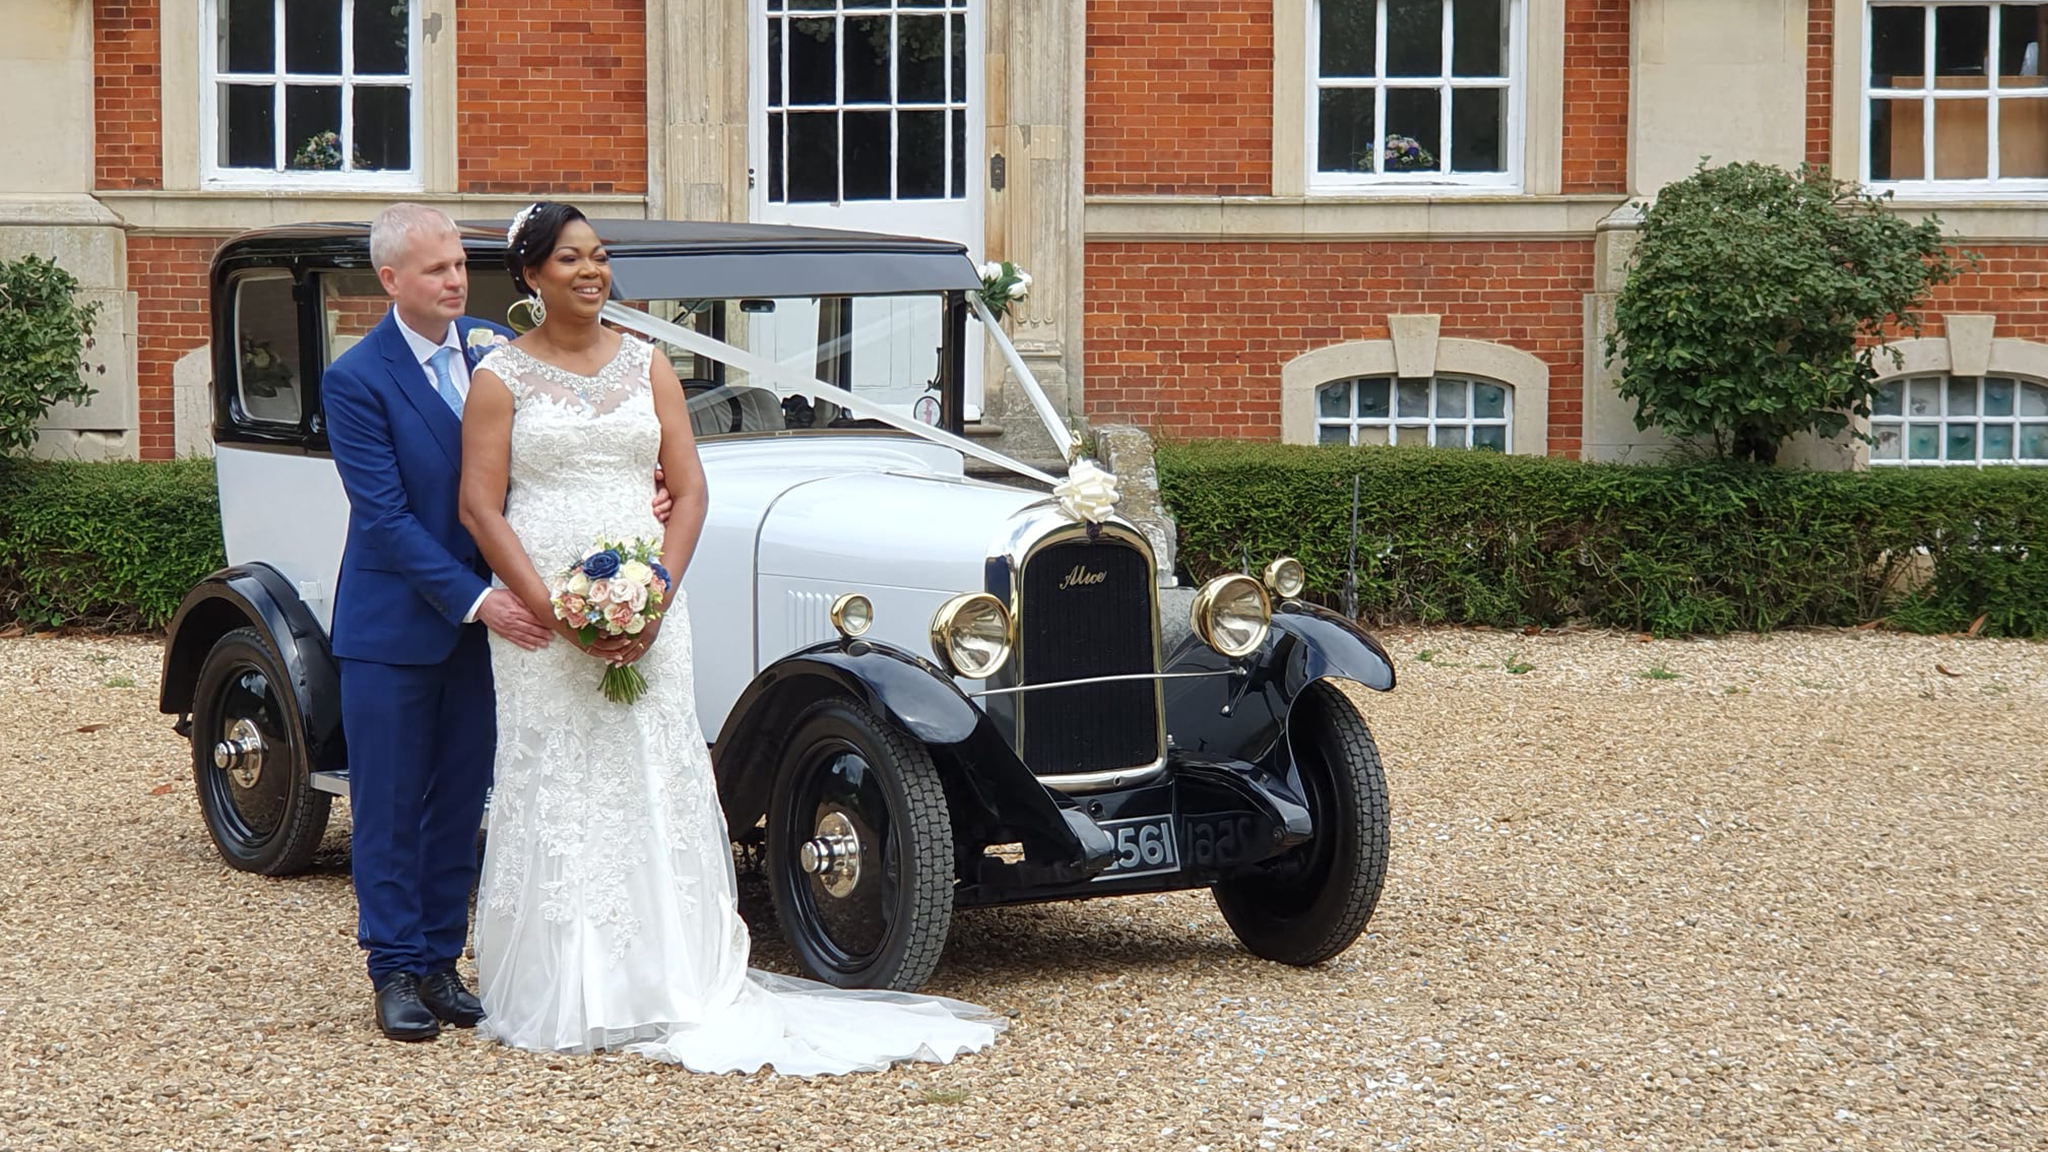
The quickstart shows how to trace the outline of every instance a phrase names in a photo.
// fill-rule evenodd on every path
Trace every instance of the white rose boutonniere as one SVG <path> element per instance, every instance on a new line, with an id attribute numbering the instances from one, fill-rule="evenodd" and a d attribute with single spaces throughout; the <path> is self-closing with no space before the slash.
<path id="1" fill-rule="evenodd" d="M 470 330 L 466 338 L 466 344 L 471 349 L 487 348 L 508 343 L 507 339 L 502 333 L 480 326 Z"/>
<path id="2" fill-rule="evenodd" d="M 1067 477 L 1054 487 L 1053 493 L 1065 511 L 1077 520 L 1099 524 L 1111 515 L 1120 497 L 1116 477 L 1086 458 L 1077 458 L 1070 467 Z"/>

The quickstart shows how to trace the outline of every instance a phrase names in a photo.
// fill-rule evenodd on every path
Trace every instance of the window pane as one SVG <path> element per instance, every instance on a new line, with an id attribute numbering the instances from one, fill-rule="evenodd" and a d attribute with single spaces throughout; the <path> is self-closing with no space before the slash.
<path id="1" fill-rule="evenodd" d="M 298 312 L 288 275 L 243 278 L 235 288 L 236 332 L 239 347 L 237 393 L 240 408 L 249 419 L 296 425 L 300 416 L 299 381 L 301 371 Z"/>
<path id="2" fill-rule="evenodd" d="M 832 202 L 838 199 L 838 162 L 837 115 L 833 113 L 792 113 L 787 116 L 788 150 L 787 198 L 789 202 Z"/>
<path id="3" fill-rule="evenodd" d="M 410 0 L 359 0 L 354 7 L 353 71 L 359 75 L 381 74 L 398 75 L 408 74 L 407 43 L 410 20 Z"/>
<path id="4" fill-rule="evenodd" d="M 965 197 L 967 151 L 966 112 L 956 109 L 948 113 L 951 121 L 952 149 L 951 172 L 951 197 L 960 200 Z"/>
<path id="5" fill-rule="evenodd" d="M 1871 30 L 1871 68 L 1870 87 L 1875 88 L 1916 88 L 1922 86 L 1924 73 L 1925 10 L 1917 7 L 1874 7 L 1870 10 Z"/>
<path id="6" fill-rule="evenodd" d="M 1323 425 L 1318 428 L 1318 443 L 1326 445 L 1332 444 L 1343 445 L 1351 445 L 1351 433 L 1347 427 L 1338 425 Z"/>
<path id="7" fill-rule="evenodd" d="M 293 0 L 285 5 L 285 30 L 284 41 L 287 71 L 297 73 L 339 74 L 341 68 L 341 0 Z"/>
<path id="8" fill-rule="evenodd" d="M 410 168 L 409 113 L 410 90 L 400 86 L 372 86 L 354 88 L 354 146 L 359 168 L 404 170 Z"/>
<path id="9" fill-rule="evenodd" d="M 1386 92 L 1387 128 L 1385 171 L 1436 171 L 1438 167 L 1436 153 L 1440 141 L 1441 113 L 1440 96 L 1438 90 L 1392 89 Z"/>
<path id="10" fill-rule="evenodd" d="M 2004 99 L 1999 106 L 1999 173 L 2001 178 L 2048 178 L 2048 98 Z M 2000 82 L 2037 88 L 2041 82 L 2038 77 L 2015 77 Z"/>
<path id="11" fill-rule="evenodd" d="M 1501 126 L 1505 121 L 1506 89 L 1456 89 L 1452 95 L 1452 172 L 1503 172 L 1506 168 Z"/>
<path id="12" fill-rule="evenodd" d="M 1372 172 L 1378 136 L 1375 120 L 1375 93 L 1368 89 L 1324 89 L 1319 95 L 1317 168 L 1323 172 Z"/>
<path id="13" fill-rule="evenodd" d="M 1940 426 L 1936 424 L 1914 424 L 1909 426 L 1907 438 L 1909 458 L 1915 460 L 1934 460 L 1938 458 L 1939 436 Z"/>
<path id="14" fill-rule="evenodd" d="M 848 112 L 844 114 L 844 199 L 849 200 L 889 199 L 892 163 L 890 145 L 890 113 L 885 111 L 870 112 Z"/>
<path id="15" fill-rule="evenodd" d="M 940 111 L 926 112 L 904 112 L 898 114 L 898 199 L 938 199 L 946 196 L 945 130 L 947 113 Z"/>
<path id="16" fill-rule="evenodd" d="M 832 104 L 836 99 L 836 36 L 832 19 L 796 19 L 789 22 L 788 72 L 786 78 L 790 105 Z M 792 147 L 797 138 L 792 135 Z"/>
<path id="17" fill-rule="evenodd" d="M 1319 68 L 1321 77 L 1365 77 L 1375 75 L 1376 0 L 1323 0 L 1321 7 Z"/>
<path id="18" fill-rule="evenodd" d="M 945 100 L 947 43 L 945 18 L 900 16 L 898 20 L 898 44 L 899 100 L 903 102 L 922 102 L 939 103 Z"/>
<path id="19" fill-rule="evenodd" d="M 1395 444 L 1403 446 L 1426 446 L 1429 442 L 1429 428 L 1425 426 L 1404 426 L 1397 429 Z"/>
<path id="20" fill-rule="evenodd" d="M 341 104 L 341 89 L 337 86 L 292 86 L 285 89 L 285 141 L 291 153 L 287 167 L 298 170 L 338 171 L 344 166 L 339 136 Z"/>
<path id="21" fill-rule="evenodd" d="M 784 114 L 777 112 L 768 115 L 768 142 L 767 146 L 769 166 L 768 185 L 768 197 L 771 202 L 785 202 L 787 198 L 783 183 L 783 142 Z"/>
<path id="22" fill-rule="evenodd" d="M 1437 380 L 1435 385 L 1436 401 L 1436 416 L 1440 419 L 1450 418 L 1461 419 L 1466 418 L 1466 382 L 1462 380 L 1446 380 Z"/>
<path id="23" fill-rule="evenodd" d="M 1985 64 L 1989 46 L 1989 7 L 1981 5 L 1940 5 L 1935 8 L 1935 69 L 1939 88 L 1980 88 L 1986 85 Z"/>
<path id="24" fill-rule="evenodd" d="M 1922 378 L 1910 382 L 1908 410 L 1912 416 L 1934 416 L 1940 413 L 1940 396 L 1941 380 Z"/>
<path id="25" fill-rule="evenodd" d="M 1384 378 L 1358 380 L 1356 385 L 1359 419 L 1383 419 L 1389 418 L 1389 380 Z"/>
<path id="26" fill-rule="evenodd" d="M 886 103 L 890 101 L 890 21 L 886 16 L 850 18 L 845 21 L 843 97 L 846 103 Z"/>
<path id="27" fill-rule="evenodd" d="M 1985 179 L 1988 175 L 1988 100 L 1942 100 L 1936 102 L 1935 137 L 1935 179 Z"/>
<path id="28" fill-rule="evenodd" d="M 2014 446 L 2013 427 L 2002 425 L 1991 425 L 1983 428 L 1983 458 L 1987 460 L 2009 460 L 2013 458 Z"/>
<path id="29" fill-rule="evenodd" d="M 2048 386 L 2035 383 L 2022 383 L 2020 395 L 2019 414 L 2024 417 L 2037 417 L 2048 416 Z"/>
<path id="30" fill-rule="evenodd" d="M 1468 428 L 1463 425 L 1449 425 L 1436 428 L 1436 445 L 1440 447 L 1450 447 L 1461 448 L 1468 447 Z"/>
<path id="31" fill-rule="evenodd" d="M 2009 379 L 1987 377 L 1984 382 L 1984 414 L 1990 416 L 2009 416 L 2013 414 L 2014 393 L 2015 383 Z"/>
<path id="32" fill-rule="evenodd" d="M 1959 462 L 1966 461 L 1975 462 L 1976 456 L 1977 426 L 1973 423 L 1958 423 L 1949 425 L 1947 430 L 1945 459 Z"/>
<path id="33" fill-rule="evenodd" d="M 221 10 L 219 37 L 219 56 L 228 72 L 272 72 L 275 35 L 273 23 L 275 8 L 271 0 L 224 0 Z"/>
<path id="34" fill-rule="evenodd" d="M 967 100 L 967 54 L 964 16 L 955 15 L 950 18 L 950 49 L 949 56 L 951 73 L 950 88 L 950 100 L 958 104 Z"/>
<path id="35" fill-rule="evenodd" d="M 1456 0 L 1453 12 L 1453 74 L 1462 77 L 1481 77 L 1504 76 L 1503 61 L 1508 28 L 1501 0 Z"/>
<path id="36" fill-rule="evenodd" d="M 1870 100 L 1870 167 L 1872 180 L 1918 180 L 1924 178 L 1925 169 L 1922 132 L 1923 118 L 1923 101 L 1916 99 Z"/>
<path id="37" fill-rule="evenodd" d="M 1397 392 L 1397 415 L 1402 416 L 1424 417 L 1428 415 L 1431 381 L 1426 378 L 1399 380 Z"/>
<path id="38" fill-rule="evenodd" d="M 1502 386 L 1484 383 L 1474 383 L 1474 416 L 1481 419 L 1501 418 L 1505 416 L 1506 392 Z"/>
<path id="39" fill-rule="evenodd" d="M 276 167 L 274 136 L 274 90 L 269 86 L 225 85 L 220 110 L 219 161 L 223 166 L 272 169 Z"/>
<path id="40" fill-rule="evenodd" d="M 1999 50 L 1999 73 L 2001 86 L 2011 86 L 2014 79 L 2022 77 L 2040 77 L 2040 40 L 2043 29 L 2048 27 L 2048 4 L 2003 4 L 2001 8 L 2001 28 Z"/>
<path id="41" fill-rule="evenodd" d="M 1317 391 L 1318 411 L 1321 417 L 1342 419 L 1350 417 L 1352 385 L 1350 381 L 1341 381 L 1321 386 Z"/>
<path id="42" fill-rule="evenodd" d="M 767 78 L 768 84 L 767 107 L 778 108 L 782 106 L 782 84 L 783 72 L 782 49 L 783 21 L 771 19 L 768 23 L 767 66 Z"/>
<path id="43" fill-rule="evenodd" d="M 2020 436 L 2019 458 L 2029 460 L 2041 460 L 2048 459 L 2048 424 L 2021 425 Z"/>
<path id="44" fill-rule="evenodd" d="M 1877 427 L 1872 430 L 1876 441 L 1872 448 L 1871 455 L 1873 460 L 1901 460 L 1901 428 L 1895 425 Z"/>
<path id="45" fill-rule="evenodd" d="M 1507 452 L 1507 430 L 1503 425 L 1475 426 L 1471 432 L 1473 448 L 1503 453 Z"/>
<path id="46" fill-rule="evenodd" d="M 1902 414 L 1902 382 L 1895 380 L 1880 383 L 1871 402 L 1873 416 L 1898 416 Z"/>
<path id="47" fill-rule="evenodd" d="M 1977 379 L 1973 377 L 1953 377 L 1947 383 L 1946 410 L 1947 415 L 1972 415 L 1976 414 L 1977 390 Z"/>
<path id="48" fill-rule="evenodd" d="M 1443 76 L 1443 23 L 1442 0 L 1387 0 L 1387 76 Z"/>

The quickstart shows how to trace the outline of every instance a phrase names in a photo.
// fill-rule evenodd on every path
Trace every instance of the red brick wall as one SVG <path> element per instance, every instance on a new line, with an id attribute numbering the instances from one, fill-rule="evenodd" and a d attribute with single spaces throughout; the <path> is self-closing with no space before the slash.
<path id="1" fill-rule="evenodd" d="M 160 32 L 156 22 L 157 0 L 96 0 L 93 7 L 96 183 L 102 189 L 153 189 L 162 187 L 161 105 L 159 67 Z"/>
<path id="2" fill-rule="evenodd" d="M 1549 449 L 1552 454 L 1577 455 L 1583 422 L 1582 297 L 1591 289 L 1593 262 L 1590 240 L 1207 244 L 1101 243 L 1088 245 L 1084 353 L 1087 413 L 1093 421 L 1129 421 L 1173 438 L 1222 437 L 1271 440 L 1280 436 L 1280 367 L 1312 349 L 1350 341 L 1388 338 L 1387 314 L 1436 313 L 1443 315 L 1442 336 L 1496 341 L 1535 355 L 1550 364 Z"/>
<path id="3" fill-rule="evenodd" d="M 645 193 L 647 186 L 645 0 L 566 0 L 553 4 L 494 0 L 463 5 L 457 13 L 459 180 L 464 191 L 474 193 Z"/>
<path id="4" fill-rule="evenodd" d="M 1833 71 L 1833 6 L 1830 0 L 1810 0 L 1808 7 L 1806 161 L 1812 164 L 1826 166 L 1831 164 L 1831 143 L 1830 139 Z"/>
<path id="5" fill-rule="evenodd" d="M 1996 317 L 1993 337 L 2048 342 L 2048 246 L 1970 246 L 1984 258 L 1974 270 L 1933 291 L 1930 303 L 1921 311 L 1925 322 L 1922 335 L 1931 337 L 1945 334 L 1939 316 L 1945 312 L 1990 314 Z"/>
<path id="6" fill-rule="evenodd" d="M 209 262 L 220 241 L 216 238 L 136 236 L 127 241 L 129 287 L 137 296 L 137 331 L 138 449 L 143 459 L 165 459 L 174 455 L 175 443 L 172 391 L 172 367 L 184 355 L 209 341 L 207 279 Z"/>
<path id="7" fill-rule="evenodd" d="M 1565 19 L 1562 185 L 1565 193 L 1626 193 L 1629 97 L 1629 0 L 1568 0 Z"/>
<path id="8" fill-rule="evenodd" d="M 1271 0 L 1088 0 L 1086 18 L 1085 192 L 1092 194 L 1148 194 L 1263 195 L 1271 193 L 1273 58 Z"/>

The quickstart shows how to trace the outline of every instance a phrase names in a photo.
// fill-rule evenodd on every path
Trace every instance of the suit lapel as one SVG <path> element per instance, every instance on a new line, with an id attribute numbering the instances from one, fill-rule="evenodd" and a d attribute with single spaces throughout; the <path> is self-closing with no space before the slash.
<path id="1" fill-rule="evenodd" d="M 426 385 L 424 370 L 414 356 L 401 331 L 395 313 L 388 314 L 383 324 L 383 354 L 389 365 L 393 385 L 404 400 L 420 416 L 451 464 L 460 467 L 460 421 L 434 391 Z"/>

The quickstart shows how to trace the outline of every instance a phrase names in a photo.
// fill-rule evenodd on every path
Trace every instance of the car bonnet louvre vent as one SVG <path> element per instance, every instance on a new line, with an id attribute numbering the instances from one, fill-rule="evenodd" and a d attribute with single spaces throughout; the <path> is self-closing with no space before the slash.
<path id="1" fill-rule="evenodd" d="M 1052 544 L 1033 553 L 1022 576 L 1018 628 L 1019 675 L 1026 686 L 1094 677 L 1156 673 L 1155 611 L 1151 572 L 1144 553 L 1123 540 L 1107 536 Z M 1023 693 L 1017 708 L 1024 762 L 1041 775 L 1088 772 L 1148 765 L 1159 757 L 1158 682 L 1149 679 L 1088 684 Z"/>

